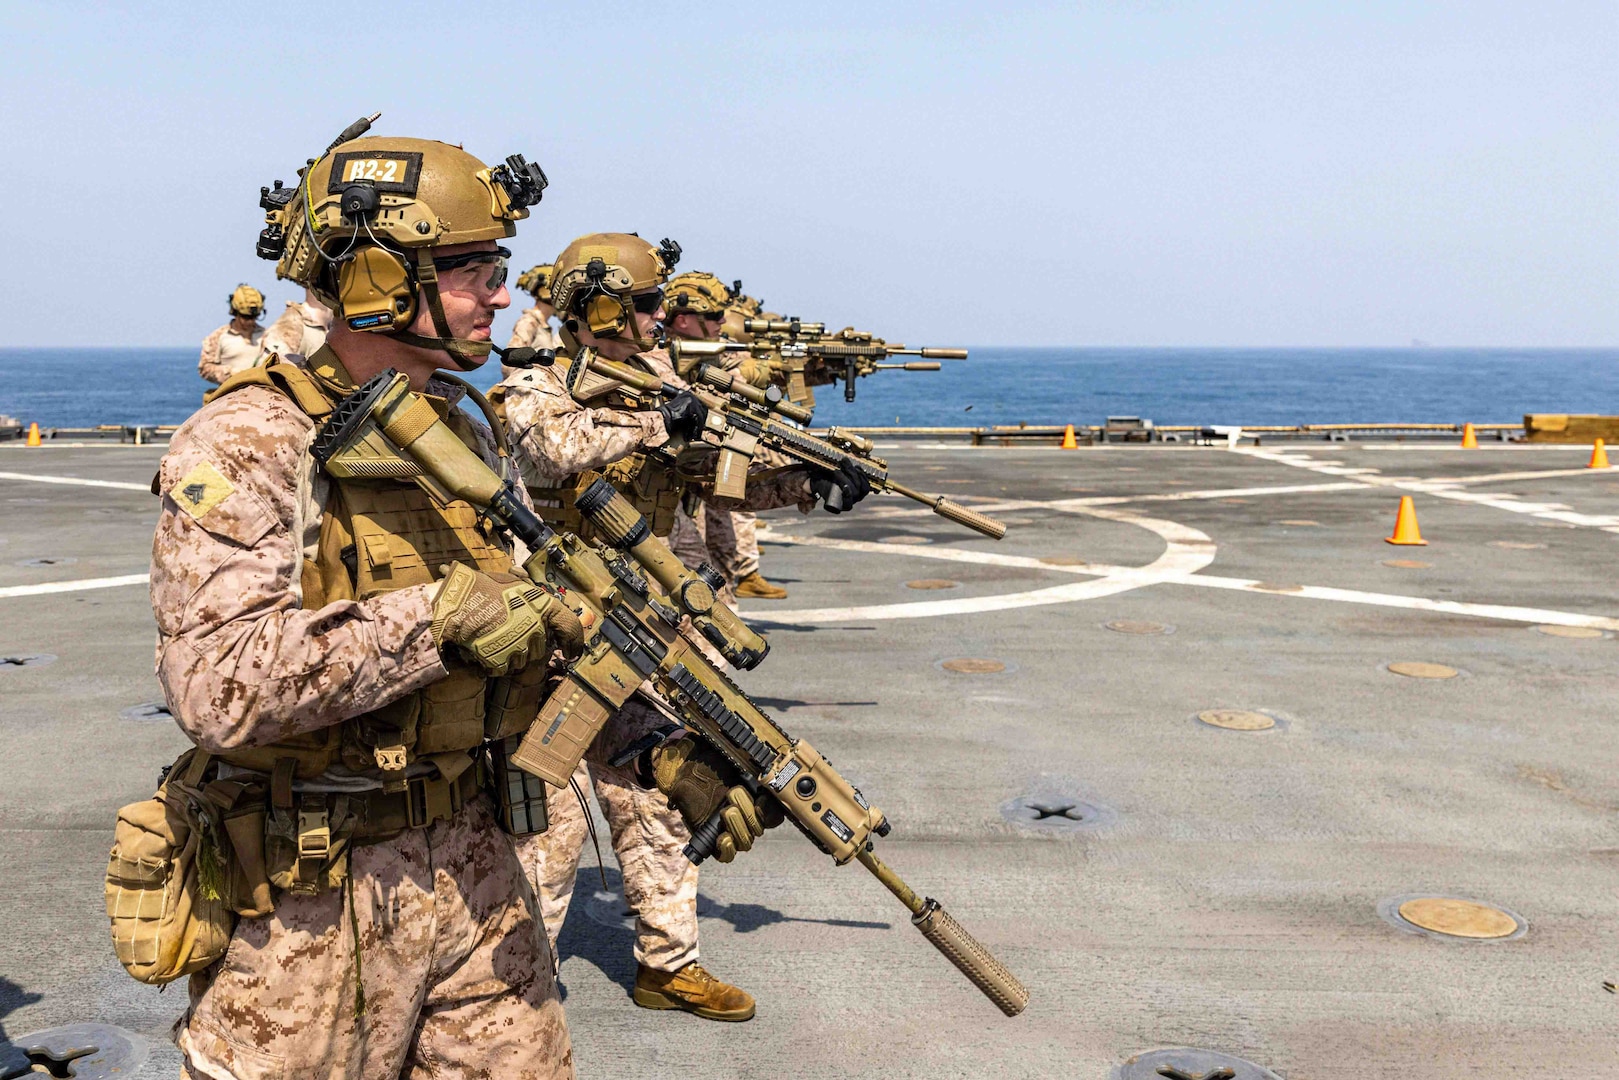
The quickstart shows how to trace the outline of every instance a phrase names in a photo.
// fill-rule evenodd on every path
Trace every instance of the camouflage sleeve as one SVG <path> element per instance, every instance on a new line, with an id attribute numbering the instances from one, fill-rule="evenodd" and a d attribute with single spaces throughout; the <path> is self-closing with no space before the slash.
<path id="1" fill-rule="evenodd" d="M 528 347 L 533 345 L 536 332 L 542 321 L 536 309 L 530 308 L 522 313 L 515 326 L 507 347 L 511 348 Z"/>
<path id="2" fill-rule="evenodd" d="M 206 337 L 202 343 L 198 368 L 199 374 L 206 380 L 217 385 L 223 382 L 232 373 L 220 363 L 220 343 L 227 326 L 221 326 Z"/>
<path id="3" fill-rule="evenodd" d="M 163 502 L 153 548 L 150 589 L 158 631 L 156 671 L 168 702 L 182 728 L 198 745 L 215 752 L 270 743 L 362 714 L 446 675 L 430 633 L 432 585 L 413 586 L 363 601 L 337 601 L 318 610 L 303 610 L 300 582 L 307 511 L 300 510 L 299 490 L 312 423 L 276 391 L 251 386 L 208 404 L 175 433 L 158 473 Z"/>
<path id="4" fill-rule="evenodd" d="M 523 459 L 526 474 L 542 482 L 559 482 L 582 471 L 612 464 L 643 447 L 656 448 L 669 440 L 661 415 L 654 411 L 632 411 L 586 407 L 573 399 L 558 373 L 548 366 L 519 370 L 503 381 L 508 434 L 514 453 Z"/>
<path id="5" fill-rule="evenodd" d="M 817 500 L 810 488 L 811 471 L 801 467 L 787 468 L 767 468 L 755 473 L 750 472 L 745 495 L 742 499 L 724 499 L 708 495 L 704 501 L 720 510 L 754 512 L 795 505 L 805 513 L 814 509 Z"/>
<path id="6" fill-rule="evenodd" d="M 681 465 L 684 473 L 692 477 L 706 504 L 725 511 L 755 512 L 795 505 L 806 514 L 817 506 L 817 498 L 809 487 L 813 473 L 809 468 L 778 452 L 762 448 L 754 457 L 749 468 L 745 494 L 741 499 L 720 498 L 713 494 L 712 487 L 716 456 L 706 446 L 704 455 L 683 457 Z"/>
<path id="7" fill-rule="evenodd" d="M 836 369 L 819 359 L 812 359 L 807 364 L 805 370 L 805 377 L 806 385 L 811 386 L 836 385 L 842 378 L 842 368 Z"/>

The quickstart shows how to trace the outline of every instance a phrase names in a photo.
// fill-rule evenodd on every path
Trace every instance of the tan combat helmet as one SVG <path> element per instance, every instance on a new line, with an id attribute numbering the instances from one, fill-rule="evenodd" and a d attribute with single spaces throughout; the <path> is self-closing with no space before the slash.
<path id="1" fill-rule="evenodd" d="M 255 288 L 244 283 L 239 285 L 232 293 L 229 300 L 229 309 L 232 315 L 257 320 L 262 313 L 264 308 L 264 298 L 261 292 Z"/>
<path id="2" fill-rule="evenodd" d="M 627 332 L 640 348 L 650 348 L 651 342 L 643 337 L 632 312 L 638 305 L 648 314 L 663 302 L 661 288 L 679 259 L 681 247 L 667 238 L 656 246 L 632 233 L 596 233 L 580 237 L 568 245 L 554 263 L 551 291 L 552 303 L 562 317 L 565 334 L 572 335 L 582 323 L 596 337 L 615 338 Z"/>
<path id="3" fill-rule="evenodd" d="M 530 294 L 537 301 L 551 303 L 551 286 L 554 270 L 554 264 L 541 264 L 533 267 L 519 275 L 516 282 L 518 288 Z"/>
<path id="4" fill-rule="evenodd" d="M 665 308 L 670 317 L 682 313 L 692 313 L 702 315 L 718 315 L 726 311 L 731 302 L 731 292 L 716 275 L 691 270 L 671 278 L 665 288 Z"/>
<path id="5" fill-rule="evenodd" d="M 493 169 L 456 146 L 436 141 L 393 137 L 363 137 L 375 116 L 351 126 L 301 172 L 298 186 L 260 189 L 267 222 L 256 249 L 262 258 L 277 260 L 277 276 L 305 285 L 352 330 L 382 333 L 412 345 L 444 352 L 462 369 L 475 368 L 491 350 L 491 343 L 453 338 L 445 317 L 438 289 L 438 272 L 474 262 L 492 263 L 491 289 L 500 287 L 510 252 L 504 249 L 434 260 L 434 248 L 510 237 L 549 183 L 539 168 L 515 154 Z M 425 301 L 438 337 L 419 336 L 407 330 Z"/>

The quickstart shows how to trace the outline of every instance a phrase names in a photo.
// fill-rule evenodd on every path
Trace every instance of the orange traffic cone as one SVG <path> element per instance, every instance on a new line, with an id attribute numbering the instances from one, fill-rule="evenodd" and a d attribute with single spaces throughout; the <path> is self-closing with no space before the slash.
<path id="1" fill-rule="evenodd" d="M 1060 448 L 1065 449 L 1074 449 L 1078 448 L 1074 425 L 1068 424 L 1065 429 Z"/>
<path id="2" fill-rule="evenodd" d="M 40 447 L 42 443 L 39 426 L 37 422 L 31 423 L 26 438 L 26 447 Z"/>
<path id="3" fill-rule="evenodd" d="M 1465 423 L 1463 430 L 1461 444 L 1461 448 L 1466 449 L 1474 449 L 1478 448 L 1478 443 L 1473 423 Z"/>
<path id="4" fill-rule="evenodd" d="M 1603 439 L 1597 438 L 1593 442 L 1592 454 L 1587 468 L 1594 469 L 1606 469 L 1610 467 Z"/>
<path id="5" fill-rule="evenodd" d="M 1426 546 L 1428 542 L 1421 537 L 1417 521 L 1412 496 L 1402 496 L 1399 506 L 1393 536 L 1384 539 L 1386 543 L 1405 546 Z"/>

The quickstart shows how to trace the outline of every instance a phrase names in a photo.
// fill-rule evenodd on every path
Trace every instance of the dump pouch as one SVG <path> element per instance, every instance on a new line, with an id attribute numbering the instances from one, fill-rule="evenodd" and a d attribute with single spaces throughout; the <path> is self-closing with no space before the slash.
<path id="1" fill-rule="evenodd" d="M 116 955 L 131 976 L 144 983 L 160 985 L 209 967 L 223 955 L 233 934 L 235 918 L 227 904 L 228 873 L 220 818 L 200 793 L 199 784 L 211 758 L 195 748 L 180 756 L 153 798 L 124 806 L 119 812 L 105 880 L 105 901 Z"/>

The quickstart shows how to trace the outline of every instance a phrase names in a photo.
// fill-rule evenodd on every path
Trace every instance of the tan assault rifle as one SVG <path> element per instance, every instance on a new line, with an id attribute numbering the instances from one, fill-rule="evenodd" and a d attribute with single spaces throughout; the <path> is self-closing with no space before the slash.
<path id="1" fill-rule="evenodd" d="M 779 357 L 790 401 L 814 407 L 813 386 L 843 381 L 845 402 L 856 400 L 856 380 L 882 370 L 938 371 L 942 365 L 926 362 L 882 363 L 895 356 L 917 356 L 930 360 L 968 360 L 967 349 L 924 347 L 912 349 L 897 343 L 888 343 L 870 333 L 848 328 L 828 334 L 824 323 L 806 323 L 796 319 L 784 320 L 744 319 L 744 330 L 769 343 Z"/>
<path id="2" fill-rule="evenodd" d="M 1005 536 L 1006 525 L 942 496 L 919 492 L 890 478 L 885 460 L 873 456 L 871 441 L 833 426 L 823 440 L 798 426 L 811 420 L 812 410 L 783 400 L 779 387 L 755 388 L 732 373 L 704 362 L 692 369 L 690 390 L 707 406 L 709 416 L 701 440 L 718 450 L 713 491 L 719 498 L 740 499 L 745 495 L 749 466 L 761 449 L 771 450 L 795 464 L 833 470 L 847 463 L 864 474 L 875 491 L 890 491 L 928 506 L 938 515 L 996 540 Z M 610 379 L 653 397 L 673 397 L 682 390 L 662 381 L 658 376 L 602 357 L 593 350 L 585 348 L 572 363 L 568 378 L 570 385 L 588 373 Z M 717 357 L 736 343 L 672 341 L 668 348 L 677 368 L 692 357 Z"/>
<path id="3" fill-rule="evenodd" d="M 557 787 L 565 787 L 577 763 L 609 717 L 646 683 L 660 704 L 732 761 L 755 793 L 775 796 L 797 828 L 840 866 L 857 859 L 912 912 L 912 923 L 1009 1017 L 1023 1011 L 1029 991 L 934 900 L 919 896 L 875 854 L 874 839 L 890 832 L 886 817 L 804 740 L 792 738 L 724 674 L 679 628 L 684 615 L 737 666 L 750 669 L 764 659 L 769 647 L 716 599 L 714 581 L 683 566 L 628 502 L 603 479 L 588 488 L 575 503 L 604 541 L 590 544 L 573 534 L 557 534 L 524 505 L 513 486 L 464 445 L 401 374 L 385 370 L 341 402 L 319 430 L 312 452 L 331 475 L 413 479 L 438 501 L 465 500 L 532 551 L 522 570 L 534 583 L 559 597 L 579 614 L 586 633 L 583 654 L 570 664 L 559 688 L 547 700 L 511 762 Z M 696 864 L 711 854 L 722 827 L 718 813 L 695 829 L 685 854 Z M 673 725 L 627 750 L 620 760 L 680 732 Z"/>

